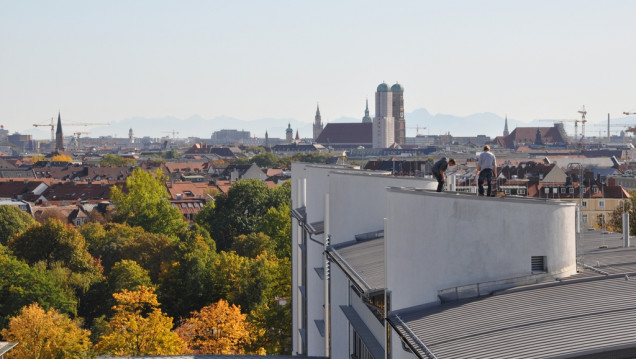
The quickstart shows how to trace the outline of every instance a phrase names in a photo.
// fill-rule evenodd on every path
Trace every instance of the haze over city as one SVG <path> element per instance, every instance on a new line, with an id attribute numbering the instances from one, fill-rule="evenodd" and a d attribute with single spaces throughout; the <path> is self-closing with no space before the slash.
<path id="1" fill-rule="evenodd" d="M 3 113 L 0 124 L 12 132 L 39 131 L 41 139 L 48 136 L 47 128 L 33 129 L 33 123 L 45 123 L 60 112 L 64 121 L 130 125 L 133 119 L 174 119 L 175 125 L 158 130 L 169 131 L 178 128 L 181 136 L 209 137 L 212 132 L 224 128 L 250 129 L 244 124 L 263 119 L 310 128 L 318 102 L 324 122 L 361 119 L 367 97 L 373 112 L 373 95 L 379 82 L 404 84 L 407 127 L 410 114 L 424 108 L 433 116 L 440 114 L 462 117 L 491 112 L 495 128 L 504 129 L 499 119 L 507 116 L 511 123 L 528 123 L 537 119 L 577 119 L 577 110 L 586 105 L 588 123 L 605 123 L 608 114 L 617 119 L 636 110 L 634 63 L 636 51 L 631 45 L 636 34 L 636 4 L 628 1 L 540 1 L 526 3 L 500 1 L 470 2 L 401 1 L 388 3 L 361 1 L 307 3 L 294 1 L 254 1 L 232 2 L 210 1 L 111 1 L 17 2 L 1 1 L 0 8 L 0 107 Z M 179 126 L 179 122 L 194 116 L 211 122 L 209 128 Z M 487 124 L 477 123 L 454 135 L 475 135 Z M 138 136 L 148 135 L 136 129 Z"/>

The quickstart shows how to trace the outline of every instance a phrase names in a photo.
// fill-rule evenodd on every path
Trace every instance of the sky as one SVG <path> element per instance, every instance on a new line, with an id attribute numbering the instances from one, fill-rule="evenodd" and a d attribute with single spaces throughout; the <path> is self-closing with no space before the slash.
<path id="1" fill-rule="evenodd" d="M 424 107 L 432 114 L 449 114 L 460 116 L 489 112 L 525 123 L 537 119 L 577 119 L 584 104 L 590 124 L 622 116 L 622 111 L 636 112 L 636 2 L 627 0 L 527 1 L 357 1 L 239 0 L 235 1 L 93 0 L 26 1 L 0 0 L 0 124 L 12 133 L 32 130 L 35 123 L 47 123 L 60 112 L 65 122 L 113 123 L 137 117 L 154 118 L 173 116 L 180 120 L 196 115 L 209 119 L 222 116 L 248 121 L 266 118 L 285 118 L 311 123 L 318 103 L 324 123 L 343 117 L 362 118 L 367 97 L 373 116 L 375 90 L 380 83 L 404 85 L 405 114 Z M 226 128 L 233 128 L 229 119 Z"/>

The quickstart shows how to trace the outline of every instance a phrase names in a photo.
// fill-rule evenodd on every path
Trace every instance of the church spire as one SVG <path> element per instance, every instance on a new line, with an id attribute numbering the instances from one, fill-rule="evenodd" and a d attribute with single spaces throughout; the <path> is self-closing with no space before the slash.
<path id="1" fill-rule="evenodd" d="M 321 116 L 319 108 L 319 104 L 317 104 L 317 108 L 313 128 L 313 140 L 315 141 L 323 130 L 323 126 L 321 118 Z"/>
<path id="2" fill-rule="evenodd" d="M 58 118 L 56 134 L 56 145 L 55 150 L 58 151 L 64 151 L 63 134 L 61 122 L 61 116 L 59 111 L 58 114 Z"/>
<path id="3" fill-rule="evenodd" d="M 507 114 L 505 117 L 505 125 L 504 129 L 503 136 L 508 136 L 509 134 L 507 118 Z"/>
<path id="4" fill-rule="evenodd" d="M 372 119 L 369 114 L 368 99 L 367 97 L 366 102 L 365 115 L 362 120 L 363 123 L 372 123 Z"/>

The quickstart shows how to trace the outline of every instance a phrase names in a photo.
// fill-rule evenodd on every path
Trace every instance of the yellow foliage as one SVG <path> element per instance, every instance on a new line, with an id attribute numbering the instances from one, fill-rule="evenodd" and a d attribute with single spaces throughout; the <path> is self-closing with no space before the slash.
<path id="1" fill-rule="evenodd" d="M 152 287 L 139 286 L 138 290 L 134 291 L 123 290 L 122 292 L 113 294 L 117 303 L 113 308 L 115 313 L 108 324 L 109 328 L 105 335 L 101 336 L 96 348 L 100 352 L 120 356 L 167 355 L 183 354 L 185 345 L 178 335 L 171 331 L 173 319 L 161 312 L 157 298 Z"/>
<path id="2" fill-rule="evenodd" d="M 41 161 L 46 161 L 46 160 L 45 156 L 41 155 L 35 155 L 31 157 L 30 162 L 32 164 L 34 164 Z"/>
<path id="3" fill-rule="evenodd" d="M 70 156 L 66 155 L 56 155 L 52 157 L 51 161 L 56 162 L 72 162 L 72 158 Z"/>
<path id="4" fill-rule="evenodd" d="M 80 328 L 65 315 L 58 313 L 54 308 L 46 311 L 36 303 L 23 307 L 20 315 L 11 318 L 8 327 L 0 332 L 4 341 L 20 343 L 7 354 L 7 358 L 25 359 L 34 358 L 86 358 L 91 347 L 90 332 Z"/>
<path id="5" fill-rule="evenodd" d="M 201 354 L 241 354 L 245 353 L 245 346 L 251 343 L 249 326 L 246 320 L 246 315 L 241 313 L 240 307 L 233 305 L 229 306 L 227 302 L 221 299 L 217 303 L 212 304 L 192 313 L 192 317 L 188 319 L 177 329 L 177 333 L 187 342 L 189 347 L 194 353 Z"/>

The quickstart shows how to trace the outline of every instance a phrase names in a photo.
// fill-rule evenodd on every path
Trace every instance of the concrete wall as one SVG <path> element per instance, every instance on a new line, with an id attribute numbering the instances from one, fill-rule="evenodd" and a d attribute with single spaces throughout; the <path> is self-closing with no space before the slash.
<path id="1" fill-rule="evenodd" d="M 436 180 L 405 177 L 396 177 L 361 171 L 355 173 L 335 171 L 330 174 L 329 183 L 331 245 L 356 240 L 354 235 L 383 229 L 383 220 L 387 215 L 387 200 L 388 193 L 386 188 L 392 186 L 435 189 L 437 185 Z"/>
<path id="2" fill-rule="evenodd" d="M 546 256 L 548 272 L 557 276 L 575 274 L 575 204 L 565 202 L 524 199 L 478 197 L 469 195 L 390 188 L 387 206 L 388 227 L 385 231 L 387 286 L 392 293 L 392 310 L 438 301 L 437 290 L 492 281 L 531 276 L 531 256 Z"/>

